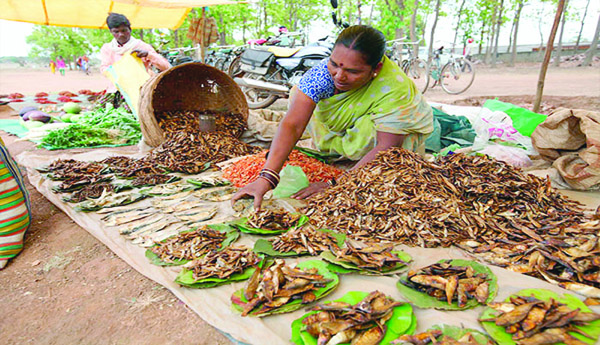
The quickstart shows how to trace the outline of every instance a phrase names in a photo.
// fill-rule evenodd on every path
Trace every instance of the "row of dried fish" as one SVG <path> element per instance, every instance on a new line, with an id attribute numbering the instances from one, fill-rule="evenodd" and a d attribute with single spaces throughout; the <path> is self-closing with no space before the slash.
<path id="1" fill-rule="evenodd" d="M 453 265 L 448 262 L 434 264 L 415 271 L 412 270 L 408 272 L 406 280 L 400 280 L 401 283 L 409 287 L 426 294 L 439 300 L 446 301 L 449 305 L 456 301 L 458 307 L 465 307 L 469 299 L 475 299 L 481 304 L 485 304 L 489 296 L 490 285 L 489 281 L 490 277 L 483 273 L 476 273 L 474 269 L 470 266 L 463 266 Z"/>
<path id="2" fill-rule="evenodd" d="M 231 246 L 221 251 L 213 250 L 200 259 L 192 261 L 185 266 L 187 269 L 192 271 L 193 278 L 197 281 L 209 278 L 214 278 L 225 279 L 236 273 L 241 273 L 247 268 L 257 266 L 261 260 L 251 249 L 244 246 Z"/>
<path id="3" fill-rule="evenodd" d="M 300 214 L 292 214 L 280 208 L 264 208 L 256 212 L 254 212 L 247 218 L 247 225 L 253 228 L 271 230 L 286 230 L 296 225 L 301 216 Z"/>
<path id="4" fill-rule="evenodd" d="M 162 242 L 158 242 L 155 246 L 149 249 L 163 261 L 169 263 L 184 260 L 195 260 L 214 250 L 220 248 L 222 242 L 227 238 L 227 233 L 219 231 L 206 227 L 193 231 L 183 232 Z"/>
<path id="5" fill-rule="evenodd" d="M 314 227 L 308 226 L 295 228 L 269 240 L 271 243 L 274 250 L 283 253 L 288 253 L 293 252 L 297 254 L 307 253 L 311 255 L 317 255 L 323 251 L 332 250 L 336 250 L 339 248 L 337 238 L 330 232 L 316 230 Z"/>
<path id="6" fill-rule="evenodd" d="M 392 317 L 394 308 L 402 304 L 378 291 L 374 291 L 357 304 L 353 305 L 343 302 L 334 302 L 318 305 L 309 310 L 318 311 L 302 320 L 307 332 L 317 339 L 317 345 L 351 343 L 356 345 L 377 344 L 382 340 L 386 332 L 385 322 Z"/>
<path id="7" fill-rule="evenodd" d="M 361 244 L 351 241 L 346 241 L 345 245 L 343 248 L 333 251 L 336 257 L 336 262 L 352 264 L 358 268 L 379 271 L 394 267 L 399 263 L 405 265 L 409 264 L 393 253 L 394 245 L 390 243 L 383 244 L 381 243 L 373 243 Z"/>
<path id="8" fill-rule="evenodd" d="M 548 180 L 524 173 L 519 169 L 485 156 L 451 155 L 430 163 L 415 153 L 399 148 L 394 148 L 378 154 L 372 162 L 341 177 L 337 185 L 311 198 L 304 211 L 315 226 L 332 229 L 366 241 L 377 239 L 398 242 L 413 246 L 430 247 L 460 245 L 472 252 L 481 246 L 481 257 L 492 263 L 506 266 L 529 265 L 525 258 L 548 241 L 575 238 L 584 242 L 597 237 L 600 229 L 600 219 L 592 219 L 584 213 L 579 204 L 561 195 L 551 187 Z M 600 284 L 582 276 L 596 277 L 597 268 L 590 268 L 583 273 L 570 267 L 556 250 L 546 255 L 540 250 L 541 255 L 550 262 L 543 268 L 553 270 L 552 275 L 565 278 L 557 281 L 585 284 L 598 288 Z M 588 257 L 597 255 L 600 248 L 595 240 L 594 246 L 582 256 Z M 518 247 L 514 244 L 525 244 L 527 248 Z M 489 246 L 496 248 L 488 253 Z M 585 264 L 579 268 L 594 266 Z M 579 261 L 569 254 L 571 260 Z M 531 271 L 534 276 L 542 274 Z M 495 255 L 503 251 L 499 258 Z"/>
<path id="9" fill-rule="evenodd" d="M 439 329 L 433 329 L 431 330 L 413 335 L 406 334 L 401 336 L 398 340 L 391 343 L 394 344 L 400 344 L 425 345 L 429 344 L 436 345 L 483 345 L 477 341 L 471 332 L 465 332 L 464 335 L 457 339 L 451 337 L 443 334 L 443 331 Z M 486 344 L 493 344 L 490 340 Z"/>
<path id="10" fill-rule="evenodd" d="M 214 116 L 216 131 L 230 135 L 236 138 L 240 138 L 247 127 L 242 115 L 238 114 L 217 112 L 201 111 L 169 111 L 159 113 L 156 115 L 160 128 L 164 131 L 167 138 L 174 133 L 184 132 L 191 133 L 197 133 L 200 129 L 200 115 Z"/>
<path id="11" fill-rule="evenodd" d="M 575 332 L 593 340 L 596 338 L 578 327 L 600 319 L 600 314 L 589 312 L 583 312 L 578 308 L 572 308 L 551 298 L 545 301 L 532 296 L 510 296 L 510 302 L 490 303 L 489 306 L 499 313 L 492 317 L 479 319 L 483 322 L 492 322 L 497 326 L 503 327 L 507 333 L 511 334 L 514 341 L 520 345 L 534 345 L 564 343 L 571 345 L 582 345 L 587 344 L 568 333 Z"/>

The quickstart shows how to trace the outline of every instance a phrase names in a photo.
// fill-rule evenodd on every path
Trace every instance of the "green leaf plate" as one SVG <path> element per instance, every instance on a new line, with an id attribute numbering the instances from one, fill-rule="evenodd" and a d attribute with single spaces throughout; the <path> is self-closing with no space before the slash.
<path id="1" fill-rule="evenodd" d="M 322 275 L 326 279 L 330 279 L 333 280 L 325 285 L 325 286 L 314 291 L 317 300 L 323 298 L 334 290 L 339 284 L 339 278 L 336 273 L 330 272 L 327 268 L 327 264 L 319 260 L 309 260 L 298 263 L 297 267 L 305 269 L 312 268 L 318 268 L 318 274 Z M 293 311 L 302 308 L 306 304 L 302 304 L 300 299 L 295 299 L 290 302 L 282 306 L 263 313 L 259 313 L 258 310 L 262 304 L 259 304 L 254 312 L 251 312 L 247 315 L 261 317 L 275 314 L 279 314 Z M 232 309 L 237 312 L 241 313 L 243 310 L 242 304 L 247 303 L 248 301 L 243 294 L 244 289 L 240 289 L 231 296 L 232 305 Z"/>
<path id="2" fill-rule="evenodd" d="M 320 256 L 324 260 L 330 263 L 329 269 L 340 274 L 346 274 L 355 273 L 367 275 L 386 275 L 393 274 L 408 267 L 406 264 L 398 263 L 392 267 L 386 268 L 380 271 L 378 270 L 359 268 L 355 264 L 339 260 L 333 252 L 327 251 L 329 252 L 322 252 Z M 392 253 L 399 257 L 402 260 L 407 263 L 412 261 L 412 257 L 408 254 L 402 251 L 392 251 Z"/>
<path id="3" fill-rule="evenodd" d="M 267 240 L 263 239 L 258 239 L 255 243 L 253 250 L 257 253 L 265 254 L 271 257 L 288 257 L 305 255 L 309 255 L 309 251 L 299 253 L 293 252 L 280 252 L 273 249 L 272 243 Z M 344 243 L 346 235 L 338 233 L 334 231 L 326 229 L 318 229 L 317 231 L 325 232 L 331 234 L 336 240 L 336 244 L 341 247 Z"/>
<path id="4" fill-rule="evenodd" d="M 296 225 L 293 226 L 288 229 L 276 230 L 263 229 L 255 228 L 247 226 L 247 218 L 241 218 L 230 223 L 232 225 L 238 228 L 241 232 L 250 234 L 263 235 L 277 235 L 289 231 L 290 229 L 299 227 L 305 224 L 310 220 L 306 215 L 301 215 Z"/>
<path id="5" fill-rule="evenodd" d="M 240 235 L 237 229 L 226 224 L 213 224 L 206 226 L 214 230 L 227 233 L 226 237 L 221 244 L 219 251 L 227 248 L 230 244 L 234 242 L 238 239 Z M 175 266 L 182 265 L 190 261 L 186 259 L 173 260 L 172 262 L 168 262 L 164 261 L 156 254 L 152 250 L 146 249 L 145 256 L 149 259 L 152 264 L 160 266 Z M 191 229 L 180 232 L 179 234 L 195 231 L 197 229 Z M 174 235 L 160 242 L 165 242 L 170 239 L 179 235 Z"/>
<path id="6" fill-rule="evenodd" d="M 590 308 L 575 296 L 568 294 L 560 295 L 552 291 L 543 289 L 526 289 L 518 292 L 514 295 L 523 296 L 533 296 L 541 300 L 547 301 L 551 298 L 559 302 L 564 304 L 573 309 L 579 308 L 582 312 L 591 312 Z M 498 326 L 493 322 L 481 322 L 483 327 L 490 336 L 499 344 L 514 345 L 517 343 L 512 339 L 512 334 L 507 333 L 504 327 Z M 595 338 L 593 339 L 588 338 L 580 334 L 573 332 L 569 332 L 569 334 L 582 341 L 590 345 L 595 344 L 600 335 L 600 320 L 596 320 L 584 326 L 575 326 Z M 481 315 L 480 319 L 490 318 L 495 316 L 497 312 L 488 306 Z M 511 301 L 509 296 L 505 301 Z M 563 345 L 565 343 L 558 343 Z"/>
<path id="7" fill-rule="evenodd" d="M 386 333 L 380 344 L 389 344 L 403 334 L 413 334 L 417 326 L 416 316 L 414 315 L 412 306 L 408 302 L 394 308 L 392 316 L 386 323 Z M 312 311 L 305 314 L 292 322 L 292 337 L 291 341 L 295 344 L 300 345 L 317 345 L 317 339 L 305 331 L 305 326 L 301 323 L 305 318 L 317 312 L 318 311 Z M 342 297 L 333 302 L 345 302 L 353 305 L 358 303 L 366 297 L 369 293 L 360 291 L 352 291 L 347 293 Z"/>
<path id="8" fill-rule="evenodd" d="M 463 310 L 472 308 L 477 306 L 480 304 L 474 299 L 469 299 L 464 307 L 459 307 L 456 301 L 453 301 L 451 305 L 445 301 L 439 300 L 423 292 L 418 291 L 405 285 L 407 281 L 407 274 L 405 273 L 400 278 L 396 285 L 399 291 L 414 305 L 419 308 L 425 309 L 432 308 L 443 310 Z M 474 261 L 457 259 L 455 260 L 441 260 L 440 262 L 449 262 L 455 266 L 469 266 L 473 268 L 476 273 L 485 273 L 489 278 L 489 295 L 486 304 L 492 302 L 497 293 L 498 287 L 497 282 L 497 278 L 488 267 Z"/>
<path id="9" fill-rule="evenodd" d="M 241 281 L 249 279 L 255 271 L 255 267 L 247 267 L 244 271 L 237 273 L 233 274 L 227 278 L 223 279 L 214 277 L 215 278 L 209 278 L 198 280 L 193 279 L 193 272 L 185 268 L 179 273 L 175 280 L 175 282 L 183 286 L 190 288 L 209 288 L 232 283 L 237 281 Z M 257 265 L 261 267 L 265 260 L 263 260 Z"/>

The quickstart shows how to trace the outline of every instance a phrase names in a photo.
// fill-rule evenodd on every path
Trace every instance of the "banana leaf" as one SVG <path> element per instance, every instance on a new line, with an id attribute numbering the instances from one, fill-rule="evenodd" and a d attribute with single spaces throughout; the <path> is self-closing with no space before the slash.
<path id="1" fill-rule="evenodd" d="M 308 251 L 297 253 L 292 251 L 290 252 L 282 252 L 274 250 L 272 243 L 267 240 L 263 239 L 258 239 L 255 244 L 253 249 L 255 253 L 259 253 L 264 254 L 271 257 L 291 257 L 296 256 L 309 255 Z M 325 232 L 330 234 L 336 239 L 336 243 L 339 247 L 343 246 L 346 236 L 345 234 L 341 234 L 327 229 L 318 229 L 317 231 Z"/>
<path id="2" fill-rule="evenodd" d="M 80 203 L 74 207 L 75 210 L 81 212 L 92 212 L 97 211 L 103 208 L 108 208 L 112 207 L 123 206 L 131 204 L 141 200 L 148 196 L 142 194 L 132 193 L 129 198 L 121 201 L 102 205 L 99 205 L 95 202 L 97 199 L 88 200 Z"/>
<path id="3" fill-rule="evenodd" d="M 237 220 L 230 223 L 232 225 L 238 228 L 241 232 L 250 234 L 263 235 L 277 235 L 289 231 L 290 229 L 299 227 L 305 224 L 309 221 L 308 217 L 302 214 L 297 223 L 297 224 L 293 226 L 288 229 L 276 230 L 263 229 L 255 228 L 247 226 L 247 218 L 241 218 Z"/>
<path id="4" fill-rule="evenodd" d="M 544 289 L 526 289 L 518 292 L 515 295 L 527 297 L 528 296 L 533 296 L 541 300 L 546 301 L 552 299 L 565 304 L 572 309 L 579 309 L 583 312 L 591 312 L 591 309 L 575 296 L 568 294 L 560 295 L 552 291 Z M 507 333 L 504 327 L 498 326 L 493 322 L 481 322 L 482 326 L 491 337 L 499 344 L 514 345 L 517 343 L 512 339 L 512 334 Z M 596 320 L 584 326 L 579 325 L 575 327 L 594 337 L 593 340 L 575 332 L 568 333 L 581 341 L 591 345 L 596 344 L 600 334 L 600 320 Z M 480 319 L 485 319 L 496 316 L 498 312 L 488 306 L 480 316 Z M 510 296 L 504 300 L 510 302 Z M 557 344 L 564 345 L 564 343 Z"/>
<path id="5" fill-rule="evenodd" d="M 396 285 L 398 289 L 404 296 L 407 300 L 417 307 L 424 309 L 433 308 L 443 310 L 463 310 L 472 308 L 479 305 L 478 301 L 474 298 L 468 299 L 466 305 L 460 308 L 455 300 L 449 305 L 446 300 L 440 300 L 425 293 L 414 289 L 406 285 L 407 281 L 407 274 L 405 273 L 400 278 Z M 476 274 L 483 273 L 487 275 L 489 279 L 489 295 L 486 304 L 492 302 L 498 291 L 497 278 L 488 267 L 474 261 L 457 259 L 455 260 L 442 260 L 439 262 L 449 262 L 455 266 L 469 266 L 473 268 Z"/>
<path id="6" fill-rule="evenodd" d="M 226 248 L 232 243 L 236 241 L 240 235 L 238 230 L 225 224 L 212 224 L 207 226 L 208 227 L 214 230 L 226 233 L 226 237 L 221 243 L 221 245 L 218 251 L 222 250 Z M 182 265 L 190 261 L 186 259 L 178 259 L 168 262 L 163 260 L 155 253 L 151 249 L 147 249 L 145 253 L 146 258 L 148 258 L 152 264 L 159 266 L 175 266 Z M 191 232 L 197 229 L 191 229 L 178 233 L 181 234 Z M 175 235 L 161 241 L 163 243 L 172 238 L 179 235 Z M 155 247 L 159 245 L 155 245 Z"/>
<path id="7" fill-rule="evenodd" d="M 198 180 L 190 178 L 185 181 L 190 184 L 196 187 L 203 188 L 217 187 L 222 186 L 226 186 L 232 184 L 228 181 L 223 179 L 215 179 L 214 182 L 210 182 L 205 180 Z"/>
<path id="8" fill-rule="evenodd" d="M 332 252 L 328 251 L 329 252 L 322 252 L 320 256 L 322 259 L 330 263 L 329 269 L 337 273 L 344 274 L 355 273 L 367 275 L 386 275 L 393 274 L 408 267 L 407 265 L 413 259 L 410 255 L 402 251 L 393 251 L 391 252 L 407 264 L 398 262 L 393 267 L 384 267 L 381 271 L 372 269 L 360 268 L 353 263 L 340 260 Z"/>
<path id="9" fill-rule="evenodd" d="M 325 279 L 331 279 L 332 281 L 328 283 L 323 287 L 313 291 L 316 297 L 316 300 L 323 298 L 334 290 L 339 284 L 339 278 L 336 273 L 330 272 L 327 268 L 327 264 L 319 260 L 309 260 L 298 263 L 297 267 L 302 269 L 317 268 L 318 270 L 318 274 L 322 275 Z M 261 313 L 259 311 L 263 304 L 260 304 L 255 307 L 255 311 L 249 313 L 248 315 L 253 316 L 262 317 L 270 315 L 285 313 L 297 310 L 305 306 L 300 299 L 294 299 L 283 306 Z M 243 312 L 243 305 L 249 301 L 243 296 L 244 289 L 240 289 L 231 296 L 232 306 L 233 310 L 239 313 Z"/>
<path id="10" fill-rule="evenodd" d="M 416 316 L 414 315 L 412 307 L 408 302 L 394 308 L 392 316 L 385 324 L 386 328 L 385 336 L 379 344 L 389 344 L 403 334 L 413 334 L 417 326 Z M 317 311 L 312 311 L 305 314 L 301 317 L 293 321 L 291 325 L 292 331 L 292 342 L 297 345 L 317 345 L 317 339 L 304 330 L 307 328 L 301 322 L 310 315 L 317 313 Z M 357 291 L 351 291 L 333 302 L 345 302 L 354 305 L 363 300 L 368 294 L 367 292 Z M 343 345 L 350 343 L 340 344 Z"/>
<path id="11" fill-rule="evenodd" d="M 198 280 L 193 279 L 193 272 L 185 268 L 181 271 L 175 279 L 175 282 L 185 287 L 192 288 L 208 288 L 233 283 L 233 282 L 246 280 L 250 278 L 254 272 L 256 268 L 254 267 L 248 267 L 243 272 L 235 273 L 230 276 L 226 278 L 220 278 L 214 277 Z M 263 266 L 265 259 L 258 263 L 258 268 Z"/>

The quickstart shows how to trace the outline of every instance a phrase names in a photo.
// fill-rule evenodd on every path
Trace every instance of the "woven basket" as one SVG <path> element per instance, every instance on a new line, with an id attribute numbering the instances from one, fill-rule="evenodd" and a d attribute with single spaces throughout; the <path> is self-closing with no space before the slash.
<path id="1" fill-rule="evenodd" d="M 248 112 L 247 102 L 241 90 L 231 77 L 216 68 L 200 63 L 187 63 L 169 69 L 152 77 L 142 86 L 139 104 L 139 119 L 145 143 L 152 147 L 159 146 L 165 139 L 162 130 L 159 126 L 155 114 L 167 111 L 204 111 L 227 112 L 242 115 L 243 119 L 247 122 Z"/>

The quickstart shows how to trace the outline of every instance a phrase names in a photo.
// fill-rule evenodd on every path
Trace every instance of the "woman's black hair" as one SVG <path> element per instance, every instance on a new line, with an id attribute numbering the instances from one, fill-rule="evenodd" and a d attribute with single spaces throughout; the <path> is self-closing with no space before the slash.
<path id="1" fill-rule="evenodd" d="M 109 14 L 106 20 L 107 26 L 111 29 L 124 25 L 131 29 L 130 21 L 127 18 L 127 17 L 121 14 L 115 13 L 109 13 Z"/>
<path id="2" fill-rule="evenodd" d="M 364 25 L 355 25 L 347 28 L 342 31 L 335 42 L 335 46 L 341 44 L 350 49 L 360 52 L 364 57 L 367 63 L 374 69 L 382 59 L 385 51 L 385 45 L 386 39 L 382 32 L 370 26 Z"/>

